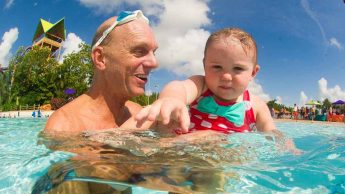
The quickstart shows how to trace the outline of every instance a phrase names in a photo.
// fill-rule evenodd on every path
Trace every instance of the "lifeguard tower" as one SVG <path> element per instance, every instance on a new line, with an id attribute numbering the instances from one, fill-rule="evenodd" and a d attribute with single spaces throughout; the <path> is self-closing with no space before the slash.
<path id="1" fill-rule="evenodd" d="M 33 42 L 32 46 L 40 46 L 41 48 L 44 46 L 49 47 L 51 51 L 51 53 L 50 57 L 57 59 L 59 59 L 60 55 L 61 46 L 66 37 L 66 32 L 64 24 L 64 17 L 54 24 L 53 24 L 43 19 L 40 19 L 33 38 Z"/>

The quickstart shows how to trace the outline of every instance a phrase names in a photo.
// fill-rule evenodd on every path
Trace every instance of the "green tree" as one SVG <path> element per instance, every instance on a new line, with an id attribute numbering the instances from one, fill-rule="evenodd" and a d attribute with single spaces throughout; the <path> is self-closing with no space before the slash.
<path id="1" fill-rule="evenodd" d="M 7 71 L 5 71 L 0 73 L 0 105 L 5 103 L 9 96 L 9 83 L 10 81 L 9 76 L 9 72 Z"/>
<path id="2" fill-rule="evenodd" d="M 88 45 L 83 43 L 78 46 L 82 49 L 78 52 L 74 52 L 68 55 L 64 59 L 63 64 L 57 67 L 57 73 L 59 78 L 56 84 L 58 85 L 58 89 L 61 93 L 56 96 L 61 97 L 63 96 L 63 91 L 68 88 L 72 88 L 76 90 L 76 96 L 83 94 L 89 87 L 91 83 L 93 74 L 93 67 L 90 52 L 91 54 L 91 47 Z"/>
<path id="3" fill-rule="evenodd" d="M 145 95 L 141 95 L 136 97 L 135 97 L 130 100 L 134 102 L 135 102 L 141 105 L 142 106 L 146 106 L 147 104 L 147 96 Z"/>
<path id="4" fill-rule="evenodd" d="M 50 57 L 51 52 L 49 48 L 45 47 L 34 47 L 30 50 L 24 49 L 23 47 L 19 48 L 16 54 L 10 62 L 9 69 L 5 74 L 0 77 L 2 81 L 0 85 L 0 91 L 3 97 L 0 99 L 0 103 L 4 104 L 5 100 L 4 97 L 6 97 L 6 103 L 13 104 L 18 97 L 20 97 L 20 104 L 42 104 L 49 103 L 52 98 L 67 98 L 63 91 L 67 88 L 72 88 L 76 90 L 78 95 L 84 93 L 88 88 L 92 80 L 93 73 L 92 68 L 92 63 L 90 54 L 91 48 L 88 44 L 80 44 L 80 52 L 75 52 L 65 56 L 63 63 L 59 64 L 55 59 Z"/>
<path id="5" fill-rule="evenodd" d="M 272 100 L 267 102 L 267 106 L 268 106 L 270 110 L 272 107 L 276 110 L 281 110 L 282 108 L 286 108 L 283 104 L 279 104 L 275 102 L 278 100 L 274 99 Z"/>
<path id="6" fill-rule="evenodd" d="M 324 108 L 329 109 L 332 105 L 328 98 L 324 99 L 324 101 L 322 103 L 322 108 Z"/>
<path id="7" fill-rule="evenodd" d="M 11 83 L 11 96 L 10 100 L 11 102 L 19 96 L 21 97 L 21 102 L 24 104 L 41 104 L 49 102 L 52 96 L 54 96 L 54 91 L 56 91 L 55 82 L 56 77 L 54 74 L 54 68 L 59 65 L 54 58 L 50 58 L 50 52 L 49 48 L 45 47 L 42 48 L 38 47 L 34 47 L 24 55 L 18 55 L 13 62 L 12 66 L 14 74 Z"/>
<path id="8" fill-rule="evenodd" d="M 1 95 L 2 99 L 0 101 L 1 104 L 9 103 L 12 101 L 11 90 L 11 83 L 14 78 L 15 68 L 16 70 L 16 63 L 17 65 L 18 61 L 21 61 L 25 52 L 25 48 L 24 47 L 20 47 L 17 51 L 15 55 L 11 59 L 8 66 L 8 70 L 3 72 L 1 80 Z"/>
<path id="9" fill-rule="evenodd" d="M 159 94 L 154 92 L 149 96 L 145 95 L 146 94 L 138 96 L 131 99 L 131 101 L 135 102 L 141 105 L 141 106 L 145 106 L 149 104 L 152 104 L 157 98 Z"/>

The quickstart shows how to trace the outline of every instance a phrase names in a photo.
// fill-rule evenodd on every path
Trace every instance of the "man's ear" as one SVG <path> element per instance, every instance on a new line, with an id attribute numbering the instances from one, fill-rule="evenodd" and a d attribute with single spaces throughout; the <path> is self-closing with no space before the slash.
<path id="1" fill-rule="evenodd" d="M 104 50 L 103 48 L 98 46 L 99 47 L 96 47 L 92 50 L 91 55 L 93 63 L 95 68 L 99 70 L 104 70 L 106 68 L 105 61 Z"/>
<path id="2" fill-rule="evenodd" d="M 251 80 L 253 80 L 259 71 L 260 69 L 260 67 L 257 63 L 254 68 L 253 68 Z"/>

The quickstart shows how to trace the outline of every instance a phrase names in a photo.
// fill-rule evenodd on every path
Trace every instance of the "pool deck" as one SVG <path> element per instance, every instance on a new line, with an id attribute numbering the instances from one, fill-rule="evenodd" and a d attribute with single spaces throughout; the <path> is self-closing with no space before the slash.
<path id="1" fill-rule="evenodd" d="M 325 125 L 336 125 L 345 126 L 345 123 L 343 122 L 335 122 L 319 121 L 304 120 L 300 120 L 286 119 L 274 119 L 274 122 L 278 123 L 279 122 L 295 122 L 310 123 L 315 123 Z"/>
<path id="2" fill-rule="evenodd" d="M 9 118 L 28 118 L 32 117 L 33 110 L 24 110 L 20 111 L 14 111 L 0 112 L 0 118 L 4 118 L 2 117 Z M 41 117 L 49 117 L 54 111 L 52 110 L 41 110 Z M 35 112 L 36 118 L 37 116 L 37 109 Z"/>
<path id="3" fill-rule="evenodd" d="M 325 125 L 336 125 L 345 126 L 345 123 L 343 122 L 334 122 L 320 121 L 302 120 L 296 120 L 298 121 L 291 119 L 274 119 L 274 122 L 278 123 L 279 122 L 294 122 L 311 123 L 315 123 Z M 4 115 L 7 118 L 18 118 L 18 111 L 9 111 L 7 112 L 0 112 L 0 118 L 3 118 Z M 33 110 L 21 110 L 23 111 L 19 111 L 19 118 L 31 118 Z M 44 117 L 48 117 L 55 111 L 53 110 L 41 110 L 41 116 Z M 36 111 L 36 118 L 37 116 L 37 109 Z"/>

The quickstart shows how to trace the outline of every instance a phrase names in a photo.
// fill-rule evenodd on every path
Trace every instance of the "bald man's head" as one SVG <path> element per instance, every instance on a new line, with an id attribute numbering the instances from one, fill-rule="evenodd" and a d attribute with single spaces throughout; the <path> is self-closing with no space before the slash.
<path id="1" fill-rule="evenodd" d="M 109 41 L 110 34 L 116 26 L 121 26 L 119 25 L 125 24 L 134 20 L 139 19 L 145 21 L 148 25 L 149 21 L 148 18 L 145 17 L 141 10 L 137 10 L 135 11 L 124 11 L 120 13 L 118 17 L 113 17 L 108 19 L 100 25 L 100 26 L 97 30 L 92 42 L 92 49 L 94 49 L 96 45 L 97 46 L 103 43 L 103 45 L 107 44 Z M 107 41 L 104 43 L 105 39 Z"/>
<path id="2" fill-rule="evenodd" d="M 115 17 L 112 17 L 108 19 L 101 24 L 96 31 L 96 32 L 93 38 L 91 47 L 93 47 L 100 38 L 105 30 L 108 28 L 116 21 L 117 17 L 118 16 L 113 16 Z M 106 45 L 111 40 L 111 36 L 107 36 L 103 41 L 101 44 L 102 45 Z"/>

